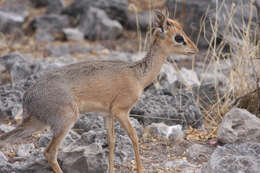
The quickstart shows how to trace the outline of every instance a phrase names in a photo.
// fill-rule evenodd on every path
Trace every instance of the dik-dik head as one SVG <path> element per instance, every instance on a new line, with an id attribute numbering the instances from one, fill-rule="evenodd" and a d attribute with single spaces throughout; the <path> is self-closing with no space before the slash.
<path id="1" fill-rule="evenodd" d="M 182 54 L 186 55 L 193 54 L 197 53 L 199 51 L 197 47 L 184 32 L 182 27 L 179 22 L 176 21 L 168 18 L 169 14 L 167 10 L 160 11 L 156 10 L 155 13 L 155 23 L 154 21 L 155 36 L 160 38 L 159 39 L 161 40 L 161 44 L 163 44 L 165 50 L 170 54 Z"/>

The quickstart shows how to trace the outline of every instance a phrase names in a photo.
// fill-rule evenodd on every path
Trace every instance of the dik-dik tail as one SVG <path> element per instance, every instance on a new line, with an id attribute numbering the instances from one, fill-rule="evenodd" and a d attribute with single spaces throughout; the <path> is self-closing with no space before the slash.
<path id="1" fill-rule="evenodd" d="M 33 117 L 29 117 L 25 119 L 24 119 L 22 123 L 15 128 L 15 129 L 0 136 L 0 149 L 5 146 L 9 144 L 13 144 L 19 142 L 21 142 L 28 137 L 32 136 L 33 132 L 35 132 L 43 129 L 44 127 L 43 123 L 40 122 L 40 121 Z"/>

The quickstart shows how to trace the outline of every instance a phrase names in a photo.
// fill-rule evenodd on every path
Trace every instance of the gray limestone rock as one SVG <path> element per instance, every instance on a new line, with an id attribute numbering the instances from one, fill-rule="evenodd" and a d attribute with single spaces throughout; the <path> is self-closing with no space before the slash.
<path id="1" fill-rule="evenodd" d="M 29 13 L 25 8 L 23 5 L 19 4 L 15 3 L 17 4 L 9 5 L 4 5 L 0 7 L 0 32 L 7 34 L 22 32 L 22 26 L 29 14 Z"/>
<path id="2" fill-rule="evenodd" d="M 246 110 L 245 109 L 233 108 L 225 115 L 219 127 L 219 129 L 217 133 L 217 140 L 221 143 L 225 144 L 234 143 L 255 142 L 260 143 L 260 119 Z"/>
<path id="3" fill-rule="evenodd" d="M 46 13 L 60 13 L 64 6 L 64 0 L 30 0 L 30 1 L 35 8 L 39 8 L 46 7 L 47 9 Z"/>
<path id="4" fill-rule="evenodd" d="M 173 94 L 169 92 L 162 90 L 158 90 L 154 92 L 148 89 L 147 91 L 143 93 L 140 99 L 131 111 L 131 115 L 132 114 L 142 115 L 136 118 L 142 122 L 146 125 L 153 123 L 163 122 L 168 125 L 172 125 L 181 124 L 185 128 L 191 126 L 198 128 L 203 128 L 203 122 L 201 113 L 199 108 L 195 102 L 192 93 L 186 90 L 178 91 Z"/>
<path id="5" fill-rule="evenodd" d="M 187 158 L 189 160 L 193 162 L 198 163 L 207 162 L 213 152 L 214 152 L 215 148 L 216 147 L 206 146 L 208 145 L 196 144 L 197 143 L 193 144 L 186 150 L 185 155 Z"/>
<path id="6" fill-rule="evenodd" d="M 182 141 L 184 138 L 184 133 L 182 129 L 181 125 L 168 126 L 163 123 L 152 123 L 151 125 L 147 126 L 145 132 L 148 132 L 150 135 L 163 138 L 169 139 L 173 141 Z"/>
<path id="7" fill-rule="evenodd" d="M 72 16 L 77 17 L 81 17 L 82 15 L 83 14 L 88 11 L 89 8 L 92 7 L 98 8 L 105 11 L 105 12 L 108 16 L 110 19 L 118 21 L 122 24 L 124 25 L 127 21 L 128 3 L 128 1 L 126 0 L 98 0 L 92 1 L 94 0 L 74 0 L 72 4 L 63 10 L 63 13 Z"/>
<path id="8" fill-rule="evenodd" d="M 69 147 L 64 150 L 62 154 L 62 168 L 65 173 L 80 173 L 84 172 L 93 173 L 103 173 L 107 171 L 108 169 L 108 161 L 103 150 L 101 146 L 97 144 L 92 144 L 87 146 L 81 147 Z"/>
<path id="9" fill-rule="evenodd" d="M 63 33 L 63 29 L 68 27 L 70 26 L 70 22 L 69 17 L 64 15 L 50 14 L 44 14 L 46 15 L 38 16 L 30 23 L 29 27 L 34 31 L 35 31 L 35 38 L 37 41 L 44 42 L 53 41 L 57 38 L 62 37 Z"/>
<path id="10" fill-rule="evenodd" d="M 209 161 L 205 164 L 202 167 L 198 172 L 199 173 L 253 173 L 258 173 L 260 169 L 260 144 L 258 143 L 245 143 L 241 144 L 227 144 L 223 146 L 219 146 L 214 152 L 211 156 Z"/>
<path id="11" fill-rule="evenodd" d="M 104 11 L 100 9 L 92 7 L 90 7 L 86 13 L 82 16 L 80 20 L 80 24 L 79 28 L 81 32 L 83 32 L 86 38 L 90 40 L 106 40 L 115 39 L 119 37 L 122 34 L 123 28 L 121 24 L 118 21 L 110 19 Z"/>

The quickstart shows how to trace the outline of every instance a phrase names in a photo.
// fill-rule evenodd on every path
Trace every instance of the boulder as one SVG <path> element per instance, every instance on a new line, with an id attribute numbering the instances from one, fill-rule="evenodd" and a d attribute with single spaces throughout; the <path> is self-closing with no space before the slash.
<path id="1" fill-rule="evenodd" d="M 90 7 L 93 7 L 98 8 L 105 11 L 105 12 L 108 16 L 110 19 L 118 21 L 122 24 L 126 23 L 127 21 L 128 1 L 129 0 L 94 0 L 96 1 L 90 0 L 74 0 L 72 4 L 63 10 L 63 13 L 66 14 L 71 15 L 69 16 L 79 17 L 89 10 Z M 84 20 L 84 18 L 81 19 Z"/>
<path id="2" fill-rule="evenodd" d="M 108 160 L 105 155 L 104 151 L 103 151 L 101 146 L 97 144 L 92 144 L 87 146 L 81 147 L 69 147 L 64 150 L 62 154 L 62 168 L 64 172 L 71 173 L 80 173 L 84 172 L 93 173 L 102 173 L 107 172 L 108 168 Z"/>
<path id="3" fill-rule="evenodd" d="M 104 124 L 102 116 L 97 113 L 88 113 L 86 114 L 82 114 L 76 122 L 73 128 L 74 129 L 82 133 L 87 132 L 91 130 L 95 130 L 104 129 Z"/>
<path id="4" fill-rule="evenodd" d="M 182 125 L 168 126 L 163 123 L 152 123 L 152 124 L 148 126 L 145 128 L 145 132 L 149 134 L 147 135 L 151 135 L 155 137 L 158 137 L 172 140 L 173 141 L 180 141 L 184 139 L 184 133 L 181 126 Z"/>
<path id="5" fill-rule="evenodd" d="M 35 151 L 35 147 L 34 144 L 30 143 L 31 144 L 24 144 L 20 145 L 17 147 L 15 152 L 18 157 L 28 157 Z"/>
<path id="6" fill-rule="evenodd" d="M 171 168 L 175 170 L 181 170 L 178 172 L 183 173 L 194 173 L 196 169 L 197 171 L 198 167 L 198 166 L 194 164 L 189 163 L 187 160 L 181 159 L 176 159 L 172 161 L 168 161 L 165 163 L 165 167 L 167 168 Z"/>
<path id="7" fill-rule="evenodd" d="M 0 133 L 6 133 L 16 128 L 14 127 L 9 125 L 3 124 L 1 124 L 0 127 Z"/>
<path id="8" fill-rule="evenodd" d="M 11 76 L 12 84 L 15 85 L 21 81 L 27 78 L 33 74 L 41 70 L 41 66 L 30 61 L 30 58 L 24 56 L 18 52 L 13 52 L 15 53 L 11 53 L 1 56 L 0 58 L 0 62 L 10 74 Z"/>
<path id="9" fill-rule="evenodd" d="M 203 120 L 202 115 L 199 108 L 195 102 L 192 94 L 187 90 L 177 91 L 173 94 L 169 92 L 164 92 L 164 90 L 158 90 L 155 92 L 149 89 L 143 93 L 141 97 L 137 103 L 133 108 L 130 113 L 133 114 L 140 115 L 136 117 L 146 126 L 152 123 L 156 123 L 163 122 L 168 125 L 173 125 L 180 124 L 185 128 L 191 126 L 197 128 L 203 128 Z"/>
<path id="10" fill-rule="evenodd" d="M 60 13 L 64 6 L 64 0 L 30 0 L 31 4 L 36 8 L 40 8 L 45 7 L 47 8 L 46 12 L 49 13 Z"/>
<path id="11" fill-rule="evenodd" d="M 104 124 L 103 119 L 100 114 L 96 113 L 89 113 L 89 114 L 81 116 L 74 126 L 73 129 L 78 131 L 82 133 L 81 138 L 77 140 L 71 144 L 69 145 L 78 146 L 86 146 L 94 143 L 100 145 L 106 152 L 107 155 L 108 153 L 107 132 L 104 128 Z M 134 152 L 132 147 L 132 143 L 130 139 L 125 131 L 117 121 L 115 119 L 115 133 L 116 137 L 115 152 L 115 160 L 117 163 L 121 163 L 127 159 L 128 159 L 134 156 Z M 135 129 L 139 137 L 141 137 L 143 133 L 143 128 L 137 120 L 133 118 L 130 118 L 131 123 L 132 125 Z"/>
<path id="12" fill-rule="evenodd" d="M 123 28 L 121 24 L 118 21 L 110 19 L 104 11 L 100 9 L 92 7 L 90 7 L 82 16 L 80 19 L 80 23 L 79 28 L 81 32 L 83 32 L 85 37 L 90 40 L 106 40 L 115 39 L 119 37 L 122 34 Z"/>
<path id="13" fill-rule="evenodd" d="M 35 31 L 35 37 L 37 41 L 46 42 L 50 41 L 54 41 L 55 39 L 59 39 L 63 38 L 63 29 L 68 27 L 70 26 L 70 22 L 69 17 L 64 15 L 50 14 L 45 14 L 41 16 L 38 16 L 31 22 L 29 27 L 34 31 Z"/>
<path id="14" fill-rule="evenodd" d="M 23 5 L 19 4 L 14 4 L 12 5 L 4 5 L 0 7 L 0 32 L 5 33 L 3 34 L 8 34 L 21 32 L 22 26 L 29 14 L 28 12 Z"/>
<path id="15" fill-rule="evenodd" d="M 234 143 L 255 142 L 260 143 L 260 119 L 258 118 L 254 115 L 250 113 L 246 110 L 245 109 L 233 108 L 224 116 L 218 130 L 217 135 L 217 139 L 220 143 L 225 144 Z"/>
<path id="16" fill-rule="evenodd" d="M 170 64 L 164 64 L 159 74 L 159 80 L 160 88 L 168 88 L 173 94 L 176 90 L 181 89 L 183 89 L 189 87 L 189 88 L 192 87 L 200 86 L 200 82 L 196 73 L 196 72 L 193 71 L 189 69 L 184 68 L 180 68 L 182 69 L 178 71 Z"/>
<path id="17" fill-rule="evenodd" d="M 22 110 L 21 99 L 22 99 L 23 91 L 17 90 L 13 88 L 12 87 L 11 85 L 8 85 L 4 86 L 0 86 L 0 123 L 7 119 L 14 119 L 14 117 L 20 114 L 21 114 Z"/>
<path id="18" fill-rule="evenodd" d="M 216 147 L 206 146 L 208 145 L 196 144 L 197 143 L 193 144 L 186 150 L 185 155 L 189 161 L 191 161 L 197 163 L 207 162 L 213 152 L 214 152 L 215 148 Z"/>
<path id="19" fill-rule="evenodd" d="M 258 173 L 260 169 L 260 144 L 258 143 L 245 143 L 241 144 L 227 144 L 223 146 L 219 146 L 213 153 L 210 158 L 208 162 L 202 166 L 202 168 L 197 172 L 200 173 L 233 173 Z"/>
<path id="20" fill-rule="evenodd" d="M 85 40 L 84 39 L 84 34 L 77 28 L 67 28 L 63 29 L 63 31 L 65 35 L 66 40 L 79 41 Z"/>
<path id="21" fill-rule="evenodd" d="M 69 145 L 77 140 L 81 138 L 81 136 L 72 130 L 71 129 L 64 139 L 61 145 L 61 147 L 65 147 Z M 52 137 L 52 135 L 50 131 L 46 133 L 41 135 L 39 139 L 38 140 L 38 147 L 47 147 L 47 146 L 49 143 Z"/>

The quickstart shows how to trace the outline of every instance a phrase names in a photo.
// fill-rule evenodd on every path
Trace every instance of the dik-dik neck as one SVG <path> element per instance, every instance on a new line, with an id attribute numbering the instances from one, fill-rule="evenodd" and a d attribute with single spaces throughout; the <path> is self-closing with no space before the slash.
<path id="1" fill-rule="evenodd" d="M 164 51 L 163 46 L 161 43 L 161 41 L 159 38 L 155 38 L 150 45 L 149 49 L 146 55 L 143 59 L 136 63 L 135 67 L 136 73 L 137 71 L 138 78 L 144 88 L 150 84 L 160 71 L 166 59 L 168 54 Z"/>

